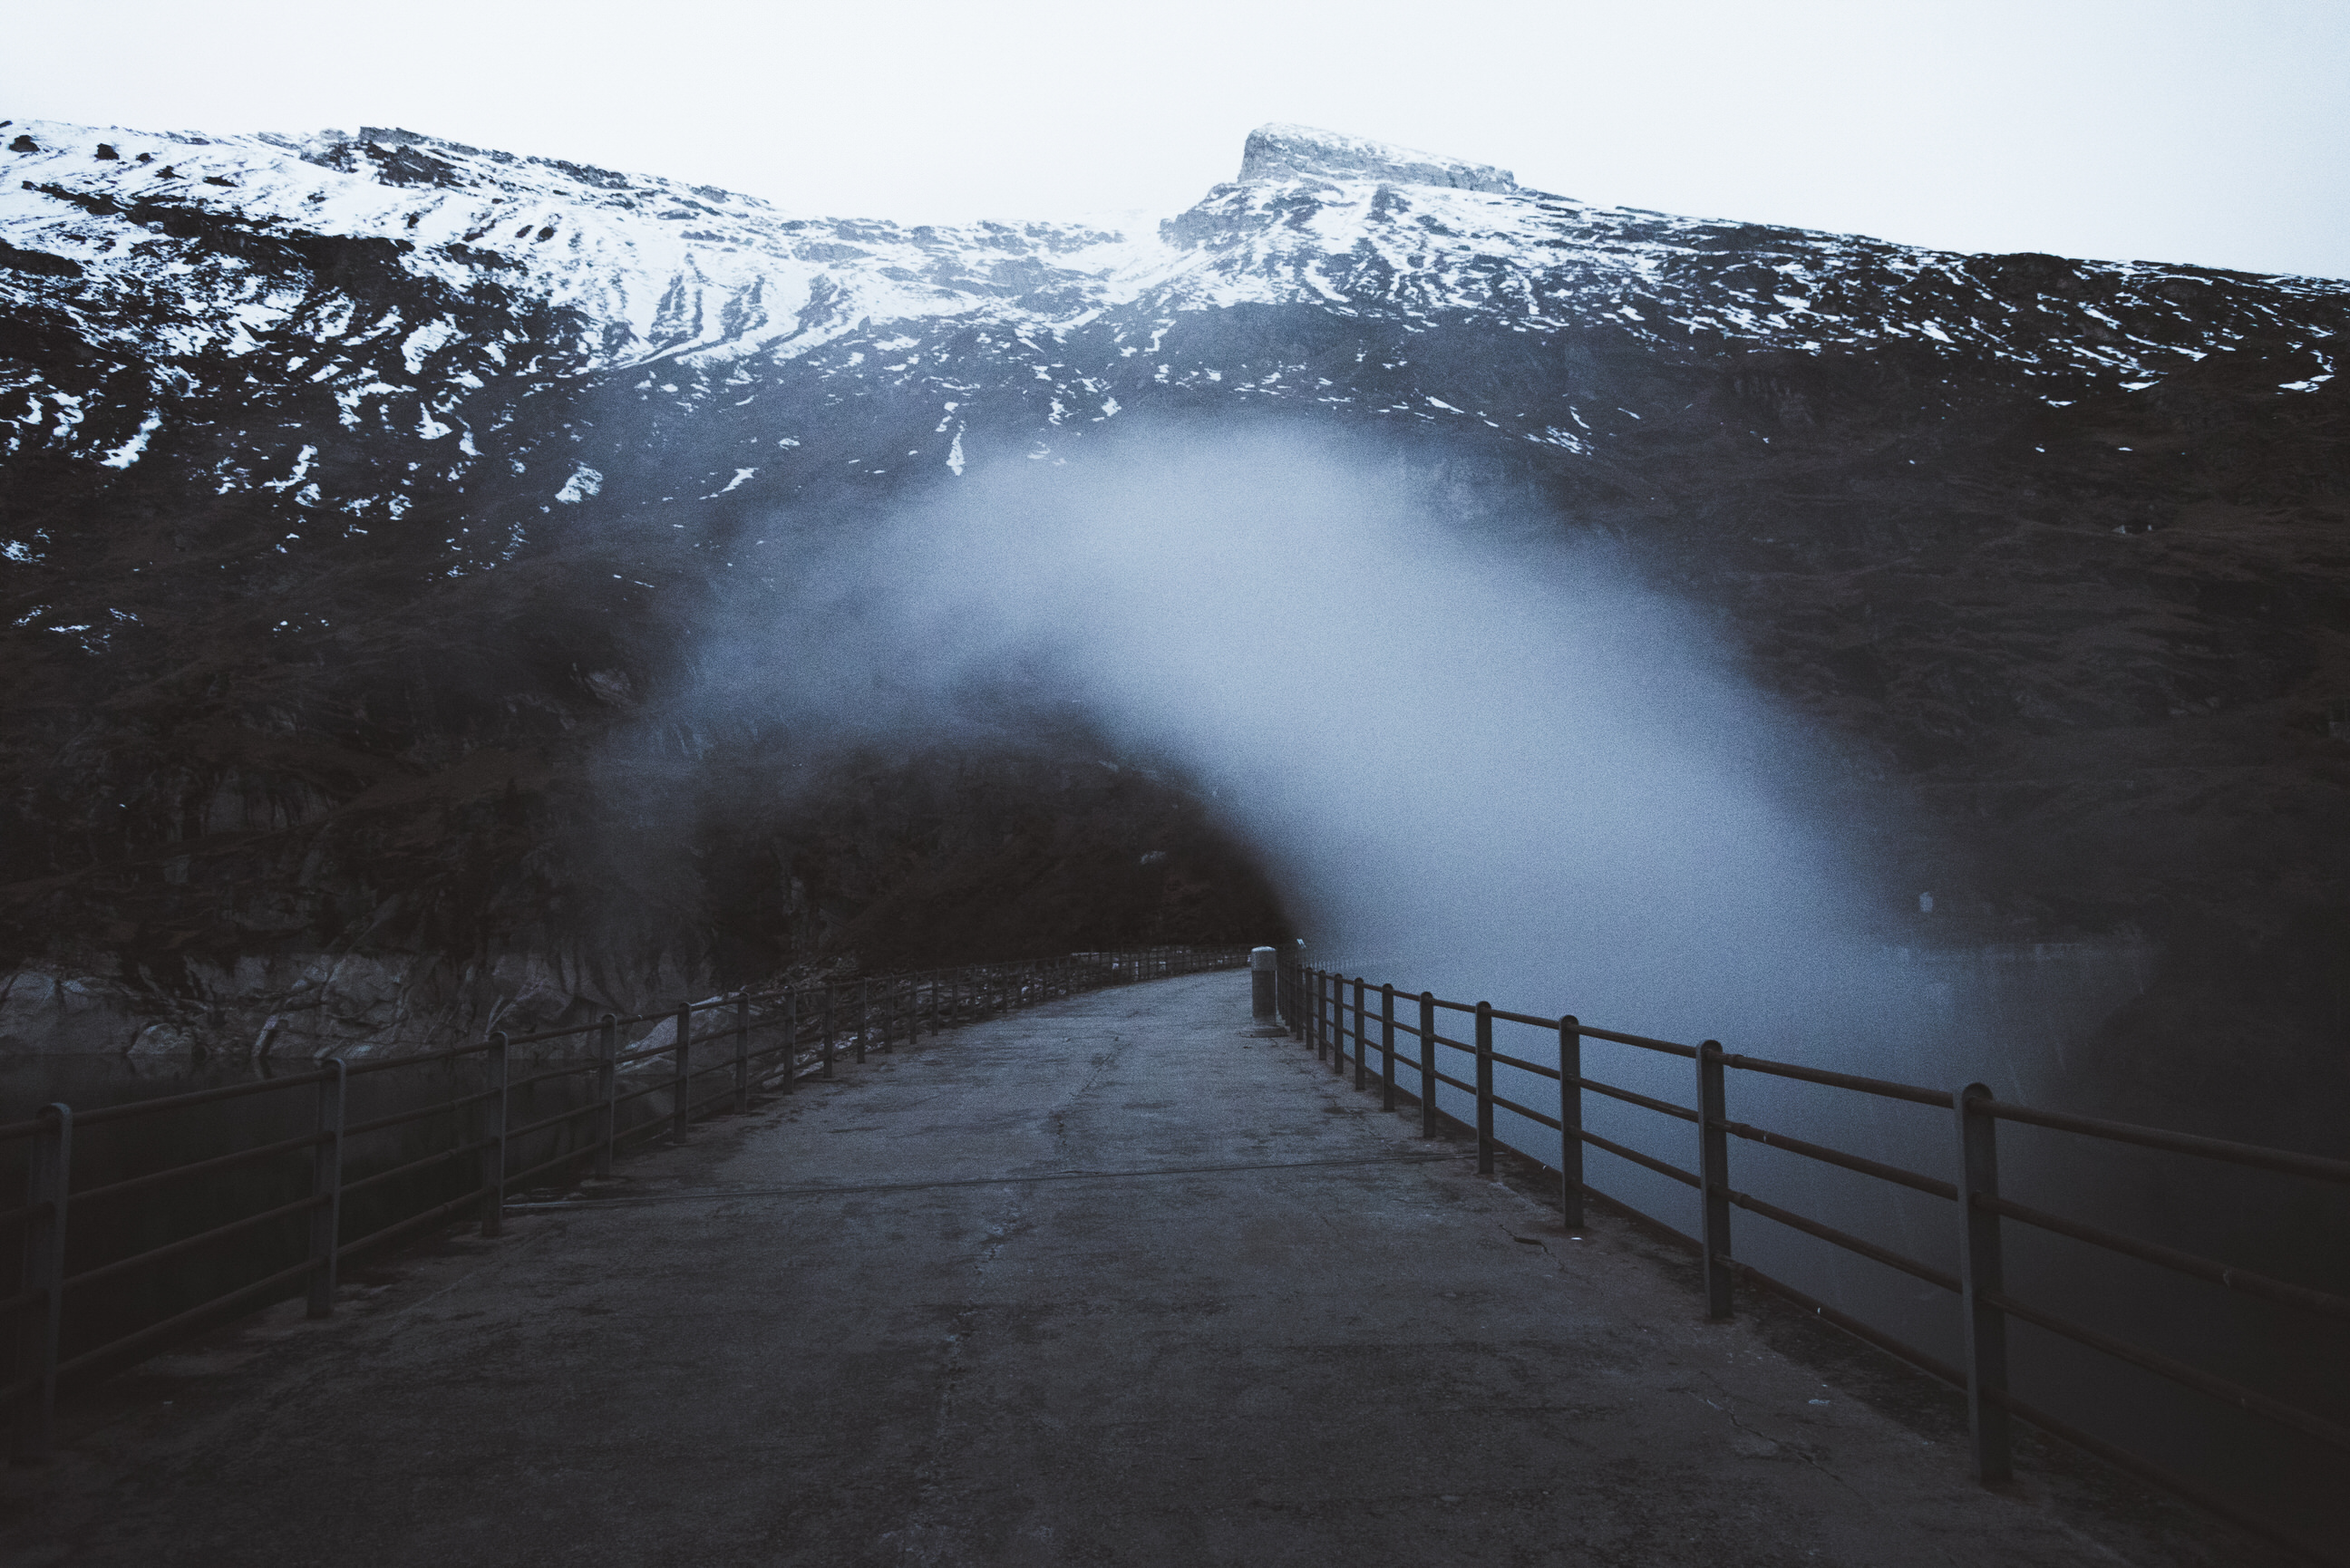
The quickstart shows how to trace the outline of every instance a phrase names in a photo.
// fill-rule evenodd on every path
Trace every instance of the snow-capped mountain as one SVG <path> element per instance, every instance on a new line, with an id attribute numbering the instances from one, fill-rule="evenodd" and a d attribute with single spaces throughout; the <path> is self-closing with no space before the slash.
<path id="1" fill-rule="evenodd" d="M 998 774 L 904 758 L 785 807 L 754 784 L 772 759 L 713 763 L 708 737 L 673 737 L 678 773 L 643 787 L 702 803 L 663 839 L 580 781 L 607 736 L 647 722 L 708 594 L 773 571 L 764 521 L 835 528 L 995 460 L 1061 461 L 1156 422 L 1290 421 L 1378 442 L 1399 475 L 1464 517 L 1542 515 L 1614 537 L 1659 581 L 1721 610 L 1762 680 L 1929 803 L 1950 835 L 1887 850 L 1988 940 L 2137 926 L 2227 959 L 2227 986 L 2291 972 L 2343 910 L 2350 810 L 2320 756 L 2350 684 L 2350 394 L 2337 378 L 2350 284 L 2163 265 L 1951 254 L 1864 238 L 1595 205 L 1521 187 L 1505 170 L 1290 125 L 1254 132 L 1233 180 L 1164 222 L 920 225 L 791 214 L 753 197 L 388 131 L 217 138 L 23 121 L 0 125 L 0 573 L 14 685 L 0 716 L 0 956 L 47 974 L 110 975 L 99 1038 L 135 1022 L 229 1041 L 332 952 L 376 975 L 326 1041 L 434 1039 L 514 1002 L 513 963 L 543 1016 L 847 952 L 926 961 L 1149 934 L 1254 935 L 1273 898 L 1213 836 L 1183 838 L 1176 794 L 1128 772 L 1107 796 L 1030 754 Z M 1152 891 L 1100 892 L 1159 834 L 1185 848 Z M 1038 810 L 1105 836 L 1093 848 L 1026 836 Z M 1001 888 L 1032 873 L 1040 893 L 1003 918 Z"/>
<path id="2" fill-rule="evenodd" d="M 1908 342 L 1954 359 L 2004 365 L 2061 402 L 2092 383 L 2147 389 L 2180 367 L 2251 339 L 2308 353 L 2282 388 L 2306 391 L 2330 378 L 2345 288 L 2322 279 L 2246 279 L 2191 267 L 1953 255 L 1870 240 L 1607 208 L 1517 188 L 1505 171 L 1295 127 L 1266 127 L 1251 137 L 1239 179 L 1149 233 L 1038 223 L 937 227 L 789 215 L 755 198 L 370 129 L 355 138 L 159 135 L 37 122 L 13 124 L 0 219 L 13 311 L 77 339 L 86 355 L 70 368 L 16 355 L 0 373 L 0 456 L 41 449 L 117 469 L 136 462 L 192 400 L 227 385 L 331 395 L 340 427 L 400 436 L 421 468 L 460 475 L 480 462 L 480 432 L 509 425 L 535 389 L 587 377 L 653 370 L 689 401 L 737 403 L 744 385 L 801 375 L 919 380 L 965 425 L 976 389 L 939 368 L 973 331 L 985 334 L 1024 394 L 1049 386 L 1046 425 L 1133 406 L 1137 361 L 1150 386 L 1220 386 L 1229 397 L 1351 400 L 1388 415 L 1484 421 L 1520 439 L 1585 451 L 1599 417 L 1619 425 L 1638 409 L 1492 408 L 1472 382 L 1412 374 L 1379 389 L 1346 388 L 1303 355 L 1230 379 L 1215 350 L 1166 353 L 1201 317 L 1241 306 L 1311 307 L 1346 319 L 1484 323 L 1540 338 L 1594 335 L 1670 358 L 1737 348 L 1827 354 Z M 216 460 L 219 485 L 290 487 L 325 505 L 400 510 L 408 481 L 367 473 L 361 495 L 332 492 L 296 458 L 271 472 L 239 452 Z M 1100 345 L 1089 363 L 1066 352 L 1081 331 Z M 546 499 L 566 496 L 568 471 L 544 475 Z M 951 440 L 924 456 L 952 462 Z"/>

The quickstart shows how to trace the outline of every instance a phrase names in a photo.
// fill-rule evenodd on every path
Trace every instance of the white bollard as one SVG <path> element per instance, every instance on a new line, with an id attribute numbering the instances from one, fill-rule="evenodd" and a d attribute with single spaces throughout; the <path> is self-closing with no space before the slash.
<path id="1" fill-rule="evenodd" d="M 1253 1036 L 1269 1037 L 1288 1033 L 1278 1021 L 1276 995 L 1276 950 L 1266 945 L 1251 950 L 1253 1028 L 1248 1033 Z"/>

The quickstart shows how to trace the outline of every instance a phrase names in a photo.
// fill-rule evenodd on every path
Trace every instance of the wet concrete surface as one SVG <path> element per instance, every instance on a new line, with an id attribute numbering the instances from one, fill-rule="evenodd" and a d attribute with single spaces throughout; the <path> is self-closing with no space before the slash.
<path id="1" fill-rule="evenodd" d="M 1551 1209 L 1330 1075 L 1299 1045 L 1246 1036 L 1247 975 L 1213 973 L 1080 996 L 901 1048 L 629 1162 L 612 1183 L 518 1198 L 500 1240 L 456 1232 L 347 1282 L 336 1319 L 307 1324 L 292 1303 L 120 1378 L 77 1404 L 59 1459 L 6 1474 L 0 1558 L 16 1568 L 66 1564 L 2245 1564 L 2268 1554 L 2094 1470 L 2057 1462 L 1993 1493 L 1967 1480 L 1954 1402 L 1879 1356 L 1765 1307 L 1722 1325 L 1703 1321 L 1689 1271 L 1628 1222 L 1603 1220 L 1570 1235 Z"/>

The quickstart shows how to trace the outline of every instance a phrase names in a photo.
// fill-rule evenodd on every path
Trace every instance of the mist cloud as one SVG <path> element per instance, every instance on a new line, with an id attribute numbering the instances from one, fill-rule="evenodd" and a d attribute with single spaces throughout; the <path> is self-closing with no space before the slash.
<path id="1" fill-rule="evenodd" d="M 1860 939 L 1862 899 L 1819 793 L 1833 770 L 1814 738 L 1733 673 L 1733 658 L 1700 616 L 1646 589 L 1609 550 L 1565 543 L 1554 517 L 1475 536 L 1404 493 L 1372 452 L 1264 436 L 1162 439 L 1065 466 L 1019 461 L 982 471 L 852 539 L 806 534 L 782 599 L 754 602 L 708 671 L 707 699 L 755 706 L 811 734 L 931 738 L 1022 722 L 1017 712 L 1076 714 L 1126 755 L 1157 760 L 1204 792 L 1231 831 L 1256 848 L 1320 957 L 1523 1006 L 1574 1006 L 1624 1028 L 1695 1029 L 1780 992 Z"/>

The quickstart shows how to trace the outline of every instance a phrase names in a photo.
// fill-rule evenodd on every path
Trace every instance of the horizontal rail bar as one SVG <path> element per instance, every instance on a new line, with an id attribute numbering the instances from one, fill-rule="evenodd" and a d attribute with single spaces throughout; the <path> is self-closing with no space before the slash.
<path id="1" fill-rule="evenodd" d="M 1492 1096 L 1492 1104 L 1498 1108 L 1507 1109 L 1553 1130 L 1559 1130 L 1562 1125 L 1559 1119 L 1519 1104 L 1498 1095 Z"/>
<path id="2" fill-rule="evenodd" d="M 1734 1257 L 1724 1261 L 1739 1277 L 1800 1307 L 1836 1327 L 1886 1351 L 1944 1382 L 1963 1389 L 1967 1380 L 1960 1369 L 1898 1339 L 1895 1336 L 1822 1302 Z"/>
<path id="3" fill-rule="evenodd" d="M 552 1116 L 521 1126 L 508 1128 L 506 1134 L 509 1138 L 518 1138 L 582 1116 L 600 1112 L 605 1108 L 603 1101 L 597 1100 L 556 1113 Z"/>
<path id="4" fill-rule="evenodd" d="M 598 1058 L 588 1057 L 567 1062 L 563 1065 L 512 1080 L 507 1086 L 511 1090 L 519 1090 L 539 1083 L 596 1071 L 604 1064 Z"/>
<path id="5" fill-rule="evenodd" d="M 689 1117 L 697 1110 L 723 1099 L 731 1098 L 735 1091 L 728 1085 L 701 1098 L 688 1101 L 684 1108 Z M 724 1064 L 731 1069 L 731 1061 Z"/>
<path id="6" fill-rule="evenodd" d="M 2167 1490 L 2230 1523 L 2321 1563 L 2338 1563 L 2341 1560 L 2336 1551 L 2323 1549 L 2283 1527 L 2245 1511 L 2202 1485 L 2085 1432 L 2002 1390 L 1986 1390 L 1991 1401 L 2027 1423 L 2158 1488 Z"/>
<path id="7" fill-rule="evenodd" d="M 1669 1243 L 1695 1253 L 1700 1251 L 1701 1245 L 1697 1239 L 1617 1197 L 1586 1184 L 1582 1188 L 1586 1197 L 1626 1217 L 1653 1229 Z"/>
<path id="8" fill-rule="evenodd" d="M 1555 1030 L 1558 1021 L 1555 1017 L 1545 1018 L 1507 1011 L 1496 1008 L 1492 1010 L 1491 1016 L 1496 1020 L 1507 1022 L 1549 1030 Z"/>
<path id="9" fill-rule="evenodd" d="M 1953 1184 L 1892 1166 L 1731 1120 L 1721 1125 L 1734 1136 L 1950 1200 L 1957 1201 L 1958 1192 Z"/>
<path id="10" fill-rule="evenodd" d="M 594 1157 L 598 1150 L 591 1147 L 567 1151 L 506 1178 L 506 1183 L 509 1188 L 517 1187 L 531 1178 L 560 1166 Z"/>
<path id="11" fill-rule="evenodd" d="M 282 1089 L 317 1085 L 328 1075 L 322 1071 L 279 1078 L 262 1079 L 151 1099 L 127 1102 L 76 1114 L 74 1120 L 77 1129 L 137 1116 L 164 1112 L 226 1099 Z"/>
<path id="12" fill-rule="evenodd" d="M 190 1308 L 132 1334 L 88 1350 L 57 1366 L 59 1378 L 76 1376 L 92 1366 L 163 1344 L 190 1330 L 199 1322 L 219 1316 L 223 1309 L 313 1272 L 319 1265 L 307 1260 Z"/>
<path id="13" fill-rule="evenodd" d="M 460 1057 L 484 1054 L 493 1048 L 490 1042 L 446 1047 L 413 1055 L 391 1057 L 351 1064 L 347 1069 L 347 1077 L 354 1077 L 380 1072 L 454 1061 Z"/>
<path id="14" fill-rule="evenodd" d="M 1700 1185 L 1698 1178 L 1666 1162 L 1630 1148 L 1586 1129 L 1578 1129 L 1578 1136 L 1581 1141 L 1647 1168 L 1694 1189 Z"/>
<path id="15" fill-rule="evenodd" d="M 1723 1059 L 1725 1065 L 1786 1078 L 1834 1086 L 1950 1110 L 1954 1103 L 1950 1092 L 1874 1078 L 1736 1054 L 1726 1054 Z"/>
<path id="16" fill-rule="evenodd" d="M 528 1033 L 509 1035 L 508 1042 L 510 1047 L 595 1033 L 602 1028 L 602 1020 L 594 1023 Z M 614 1027 L 626 1027 L 655 1018 L 674 1016 L 674 1009 L 659 1014 L 613 1018 Z"/>
<path id="17" fill-rule="evenodd" d="M 346 1196 L 359 1189 L 465 1155 L 475 1154 L 494 1145 L 495 1139 L 483 1139 L 437 1151 L 392 1168 L 344 1182 L 341 1190 Z"/>
<path id="18" fill-rule="evenodd" d="M 499 1093 L 497 1089 L 488 1089 L 378 1117 L 346 1127 L 344 1137 L 348 1138 L 461 1110 L 467 1106 L 496 1098 Z"/>
<path id="19" fill-rule="evenodd" d="M 1497 1064 L 1505 1064 L 1552 1080 L 1557 1080 L 1561 1075 L 1556 1066 L 1549 1066 L 1508 1055 L 1497 1051 L 1492 1054 L 1492 1060 Z"/>
<path id="20" fill-rule="evenodd" d="M 2350 1317 L 2350 1298 L 2335 1295 L 2153 1242 L 2145 1241 L 2067 1219 L 1997 1196 L 1977 1193 L 1971 1200 L 1975 1205 L 2034 1226 L 2249 1294 L 2329 1316 Z"/>
<path id="21" fill-rule="evenodd" d="M 2186 1153 L 2237 1164 L 2350 1185 L 2350 1160 L 2332 1158 L 2031 1107 L 1986 1098 L 1976 1104 L 1981 1114 L 2012 1121 L 2173 1152 Z"/>
<path id="22" fill-rule="evenodd" d="M 331 1138 L 332 1134 L 314 1133 L 169 1168 L 77 1192 L 68 1192 L 67 1199 L 69 1213 L 73 1206 L 101 1198 L 118 1196 L 202 1174 L 208 1174 L 314 1147 Z"/>
<path id="23" fill-rule="evenodd" d="M 4 1317 L 26 1307 L 46 1300 L 47 1293 L 45 1287 L 36 1286 L 0 1300 L 0 1317 Z"/>
<path id="24" fill-rule="evenodd" d="M 478 1186 L 464 1194 L 338 1246 L 335 1253 L 338 1262 L 411 1231 L 422 1228 L 436 1220 L 442 1220 L 471 1206 L 478 1205 L 485 1189 Z"/>
<path id="25" fill-rule="evenodd" d="M 2336 1561 L 2334 1556 L 2286 1530 L 2240 1509 L 2209 1489 L 2084 1431 L 2002 1390 L 1987 1390 L 1990 1401 L 2037 1428 L 2156 1487 L 2168 1490 L 2230 1523 L 2320 1562 Z M 1964 1388 L 1966 1380 L 1960 1370 L 1744 1263 L 1731 1259 L 1729 1265 L 1739 1277 L 1804 1309 L 1837 1328 L 1883 1350 L 1953 1386 Z"/>
<path id="26" fill-rule="evenodd" d="M 1732 1189 L 1727 1195 L 1733 1204 L 1953 1293 L 1960 1291 L 1958 1277 L 1857 1237 Z"/>
<path id="27" fill-rule="evenodd" d="M 6 1226 L 38 1214 L 48 1212 L 54 1207 L 48 1199 L 21 1205 L 0 1211 L 0 1226 Z"/>
<path id="28" fill-rule="evenodd" d="M 1579 1086 L 1693 1124 L 1699 1120 L 1698 1113 L 1693 1110 L 1588 1078 L 1578 1077 L 1575 1081 Z"/>
<path id="29" fill-rule="evenodd" d="M 626 1093 L 615 1095 L 609 1103 L 615 1106 L 653 1095 L 669 1091 L 674 1086 L 673 1080 L 663 1080 Z"/>
<path id="30" fill-rule="evenodd" d="M 633 1126 L 617 1130 L 612 1137 L 611 1142 L 616 1146 L 621 1141 L 640 1136 L 649 1132 L 661 1132 L 669 1130 L 673 1125 L 671 1116 L 664 1115 L 650 1117 Z"/>
<path id="31" fill-rule="evenodd" d="M 1981 1292 L 1977 1298 L 2012 1316 L 2161 1376 L 2345 1451 L 2350 1451 L 2350 1428 L 2157 1352 L 2121 1340 L 2019 1300 L 2002 1292 Z"/>
<path id="32" fill-rule="evenodd" d="M 1648 1037 L 1584 1025 L 1577 1031 L 1585 1039 L 1599 1039 L 1656 1051 L 1692 1059 L 1698 1055 L 1696 1047 Z M 1555 1020 L 1552 1020 L 1549 1026 L 1555 1028 Z"/>
<path id="33" fill-rule="evenodd" d="M 64 1279 L 61 1287 L 67 1290 L 108 1279 L 194 1251 L 206 1244 L 230 1237 L 274 1220 L 334 1202 L 330 1194 L 314 1194 L 227 1223 L 165 1245 L 124 1258 Z"/>

